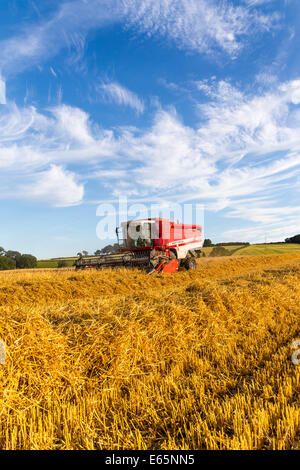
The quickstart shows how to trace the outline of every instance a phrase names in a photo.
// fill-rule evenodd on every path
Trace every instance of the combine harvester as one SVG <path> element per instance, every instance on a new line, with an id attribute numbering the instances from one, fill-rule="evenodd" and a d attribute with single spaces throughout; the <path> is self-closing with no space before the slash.
<path id="1" fill-rule="evenodd" d="M 153 218 L 151 219 L 135 220 L 122 223 L 122 244 L 119 235 L 119 228 L 116 229 L 119 247 L 119 252 L 92 258 L 84 258 L 80 257 L 75 263 L 76 269 L 125 267 L 130 268 L 136 267 L 147 270 L 148 274 L 161 272 L 166 273 L 171 273 L 176 272 L 182 267 L 191 270 L 196 269 L 196 258 L 200 257 L 203 243 L 202 236 L 202 225 L 182 224 L 172 222 L 168 219 L 162 218 Z"/>

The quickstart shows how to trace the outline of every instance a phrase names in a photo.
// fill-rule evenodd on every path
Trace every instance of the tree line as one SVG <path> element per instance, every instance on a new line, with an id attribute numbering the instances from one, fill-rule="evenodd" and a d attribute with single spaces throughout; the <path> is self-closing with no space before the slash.
<path id="1" fill-rule="evenodd" d="M 248 242 L 230 242 L 212 243 L 213 242 L 209 239 L 205 239 L 204 242 L 203 246 L 205 247 L 212 246 L 248 246 L 251 244 Z"/>
<path id="2" fill-rule="evenodd" d="M 98 256 L 107 254 L 114 253 L 118 252 L 119 248 L 119 244 L 117 243 L 113 244 L 115 245 L 108 245 L 101 249 L 96 250 L 94 253 L 95 256 Z M 94 255 L 89 255 L 88 251 L 84 250 L 81 250 L 83 251 L 77 253 L 77 256 L 82 257 L 92 256 Z"/>
<path id="3" fill-rule="evenodd" d="M 285 239 L 285 243 L 300 243 L 300 234 L 298 234 L 292 237 L 288 238 Z"/>
<path id="4" fill-rule="evenodd" d="M 113 253 L 118 252 L 119 248 L 119 244 L 117 243 L 116 243 L 112 245 L 108 245 L 101 249 L 95 251 L 94 255 L 99 256 L 105 254 Z"/>
<path id="5" fill-rule="evenodd" d="M 11 270 L 15 269 L 36 268 L 37 266 L 37 258 L 30 254 L 21 254 L 20 252 L 11 250 L 6 250 L 2 247 L 0 247 L 0 270 Z"/>

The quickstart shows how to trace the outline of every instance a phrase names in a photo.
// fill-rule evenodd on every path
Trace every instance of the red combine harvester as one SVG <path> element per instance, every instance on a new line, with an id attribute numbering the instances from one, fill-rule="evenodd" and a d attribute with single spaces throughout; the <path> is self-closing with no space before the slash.
<path id="1" fill-rule="evenodd" d="M 149 274 L 157 272 L 170 273 L 177 272 L 179 268 L 196 269 L 196 259 L 200 256 L 203 243 L 202 236 L 202 226 L 198 225 L 174 223 L 168 219 L 162 218 L 148 218 L 150 219 L 135 220 L 122 223 L 122 242 L 119 236 L 120 228 L 116 229 L 119 246 L 119 252 L 92 258 L 79 258 L 75 263 L 76 269 L 94 268 L 98 269 L 116 267 L 138 267 L 147 270 Z"/>

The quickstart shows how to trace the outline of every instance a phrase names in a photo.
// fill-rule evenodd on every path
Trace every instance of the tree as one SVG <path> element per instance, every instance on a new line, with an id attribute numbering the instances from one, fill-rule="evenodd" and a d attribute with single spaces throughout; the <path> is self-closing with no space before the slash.
<path id="1" fill-rule="evenodd" d="M 12 259 L 6 256 L 0 256 L 0 270 L 7 270 L 16 269 L 16 264 L 15 260 Z"/>
<path id="2" fill-rule="evenodd" d="M 113 244 L 115 245 L 108 245 L 104 247 L 101 249 L 96 250 L 94 253 L 95 256 L 99 256 L 105 254 L 114 253 L 118 252 L 120 247 L 118 243 Z"/>
<path id="3" fill-rule="evenodd" d="M 108 245 L 104 247 L 101 251 L 101 252 L 105 254 L 108 253 L 114 253 L 118 252 L 119 248 L 119 244 L 117 243 L 113 244 L 115 245 Z"/>
<path id="4" fill-rule="evenodd" d="M 19 268 L 19 264 L 21 256 L 22 256 L 20 252 L 11 250 L 8 250 L 5 254 L 7 257 L 13 260 L 15 260 L 17 268 L 18 266 Z"/>
<path id="5" fill-rule="evenodd" d="M 0 256 L 4 256 L 5 255 L 5 251 L 3 247 L 0 247 Z"/>
<path id="6" fill-rule="evenodd" d="M 285 242 L 288 243 L 300 243 L 300 234 L 296 235 L 290 238 L 285 239 Z"/>
<path id="7" fill-rule="evenodd" d="M 203 246 L 205 247 L 210 246 L 212 245 L 212 241 L 209 239 L 205 239 L 204 242 Z"/>
<path id="8" fill-rule="evenodd" d="M 223 242 L 219 243 L 216 243 L 215 246 L 248 246 L 251 244 L 248 242 Z"/>
<path id="9" fill-rule="evenodd" d="M 84 257 L 88 256 L 88 251 L 84 250 L 82 251 L 83 255 L 84 256 L 86 256 Z"/>
<path id="10" fill-rule="evenodd" d="M 58 268 L 63 268 L 68 266 L 68 264 L 66 260 L 58 260 Z"/>
<path id="11" fill-rule="evenodd" d="M 23 254 L 18 260 L 17 267 L 22 269 L 27 268 L 36 268 L 37 266 L 37 259 L 35 256 L 28 254 Z"/>
<path id="12" fill-rule="evenodd" d="M 103 254 L 111 253 L 113 250 L 113 245 L 108 245 L 106 246 L 101 250 Z"/>

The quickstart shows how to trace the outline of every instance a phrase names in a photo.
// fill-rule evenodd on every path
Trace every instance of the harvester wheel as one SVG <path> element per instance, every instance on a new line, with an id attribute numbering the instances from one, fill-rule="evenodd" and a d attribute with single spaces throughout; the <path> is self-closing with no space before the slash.
<path id="1" fill-rule="evenodd" d="M 187 258 L 185 262 L 185 266 L 187 270 L 195 270 L 196 268 L 196 262 L 195 258 Z"/>

